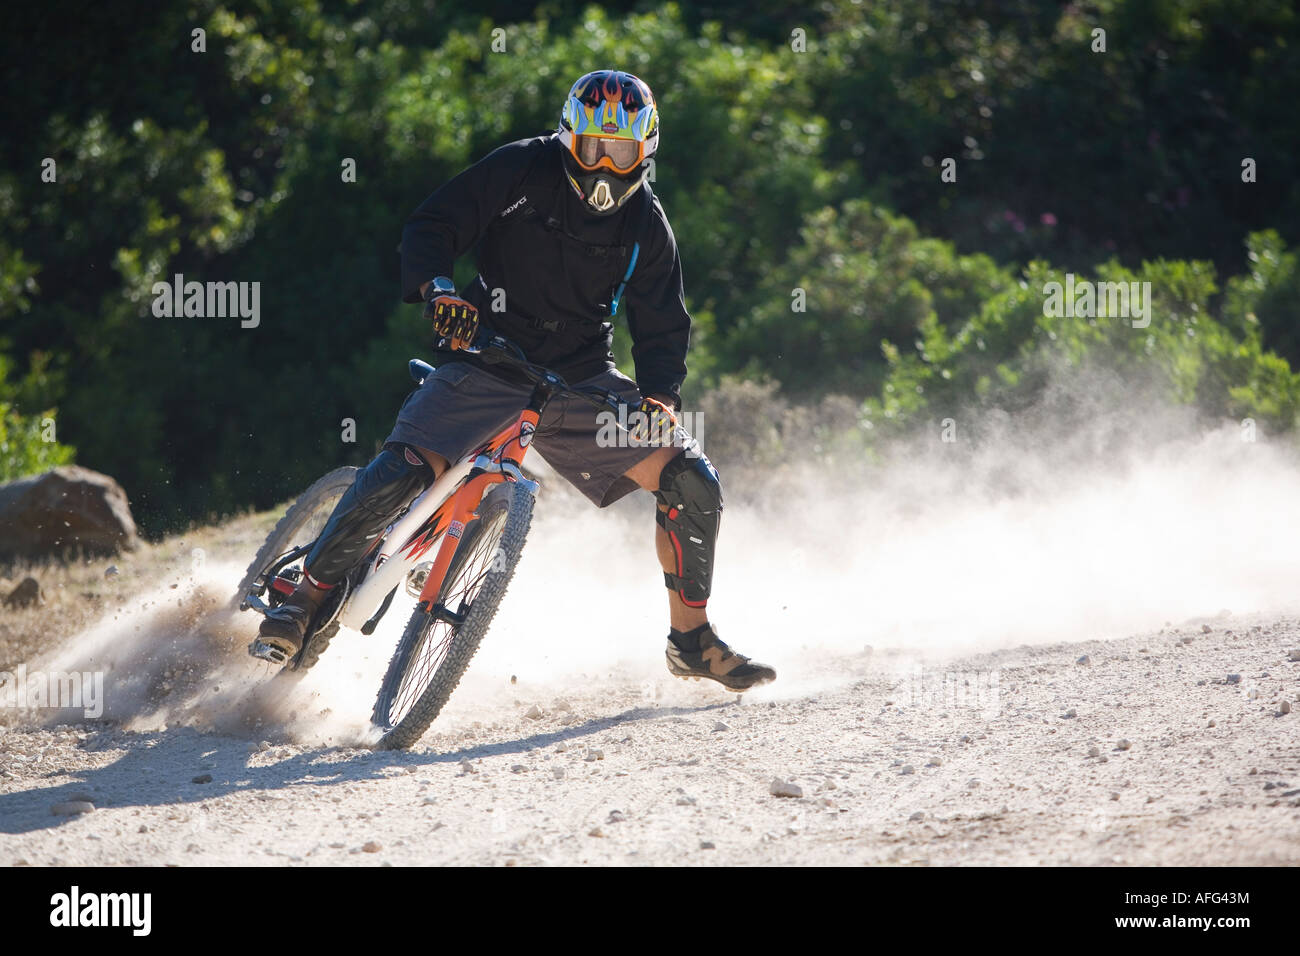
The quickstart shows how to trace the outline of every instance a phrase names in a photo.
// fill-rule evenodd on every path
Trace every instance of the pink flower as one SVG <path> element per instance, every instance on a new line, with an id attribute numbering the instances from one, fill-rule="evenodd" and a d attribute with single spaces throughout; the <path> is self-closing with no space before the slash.
<path id="1" fill-rule="evenodd" d="M 1054 214 L 1047 212 L 1041 213 L 1040 220 L 1041 224 L 1051 227 L 1057 225 L 1057 219 Z"/>

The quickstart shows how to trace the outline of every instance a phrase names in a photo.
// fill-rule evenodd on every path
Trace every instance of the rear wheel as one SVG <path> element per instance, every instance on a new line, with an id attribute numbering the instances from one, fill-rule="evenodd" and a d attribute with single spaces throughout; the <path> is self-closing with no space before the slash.
<path id="1" fill-rule="evenodd" d="M 484 637 L 516 567 L 531 521 L 534 499 L 529 491 L 512 482 L 497 484 L 479 505 L 477 518 L 468 524 L 447 572 L 435 609 L 430 612 L 417 605 L 399 642 L 380 690 L 371 720 L 384 732 L 378 746 L 385 749 L 408 748 L 420 739 L 448 701 Z"/>
<path id="2" fill-rule="evenodd" d="M 248 568 L 232 603 L 232 607 L 238 608 L 250 592 L 265 594 L 269 603 L 278 603 L 278 596 L 273 599 L 269 580 L 260 580 L 268 568 L 284 555 L 296 548 L 311 544 L 320 534 L 338 502 L 354 481 L 358 468 L 346 466 L 334 470 L 319 479 L 297 498 L 271 532 Z M 285 664 L 279 675 L 304 672 L 314 665 L 338 628 L 337 623 L 331 623 L 310 637 L 301 652 Z M 301 558 L 281 569 L 290 573 L 301 569 Z"/>

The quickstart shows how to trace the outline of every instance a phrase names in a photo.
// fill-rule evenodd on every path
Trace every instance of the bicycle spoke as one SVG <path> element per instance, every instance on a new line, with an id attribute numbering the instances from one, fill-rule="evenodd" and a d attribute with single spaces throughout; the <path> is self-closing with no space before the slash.
<path id="1" fill-rule="evenodd" d="M 392 724 L 398 723 L 421 696 L 452 646 L 457 627 L 445 621 L 435 621 L 428 626 L 410 657 L 387 716 Z M 492 566 L 492 562 L 507 516 L 503 513 L 493 520 L 491 525 L 480 529 L 471 551 L 461 565 L 454 580 L 444 585 L 440 603 L 449 609 L 461 614 L 467 613 Z"/>

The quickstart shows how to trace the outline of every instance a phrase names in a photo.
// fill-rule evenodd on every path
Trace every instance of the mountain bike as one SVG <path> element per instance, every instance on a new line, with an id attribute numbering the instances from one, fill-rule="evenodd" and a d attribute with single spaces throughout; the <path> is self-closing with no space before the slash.
<path id="1" fill-rule="evenodd" d="M 378 692 L 371 719 L 381 733 L 377 747 L 392 749 L 413 746 L 441 712 L 483 640 L 518 563 L 530 525 L 539 484 L 520 469 L 547 404 L 558 396 L 571 396 L 616 413 L 618 422 L 626 421 L 626 410 L 616 394 L 596 386 L 571 387 L 556 373 L 527 361 L 520 348 L 501 336 L 492 335 L 465 349 L 485 364 L 509 369 L 533 388 L 516 421 L 452 465 L 409 504 L 322 603 L 309 623 L 302 650 L 284 661 L 276 680 L 301 675 L 314 665 L 343 626 L 371 636 L 400 594 L 413 608 Z M 323 476 L 295 501 L 269 535 L 246 574 L 233 603 L 240 609 L 264 613 L 284 601 L 302 579 L 303 563 L 337 503 L 352 482 L 357 469 L 345 466 Z M 408 369 L 418 385 L 434 370 L 429 364 L 412 358 Z M 261 657 L 269 649 L 255 640 L 248 650 Z"/>

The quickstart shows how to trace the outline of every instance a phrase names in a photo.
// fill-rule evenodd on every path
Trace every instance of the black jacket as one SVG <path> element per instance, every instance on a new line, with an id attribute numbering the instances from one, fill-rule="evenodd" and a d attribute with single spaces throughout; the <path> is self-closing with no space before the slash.
<path id="1" fill-rule="evenodd" d="M 419 286 L 436 276 L 452 276 L 454 260 L 477 244 L 478 279 L 460 294 L 480 308 L 481 323 L 516 342 L 533 362 L 550 367 L 573 383 L 614 366 L 607 309 L 612 292 L 624 277 L 634 242 L 641 241 L 635 267 L 624 293 L 638 385 L 643 394 L 662 393 L 677 397 L 684 377 L 691 316 L 685 309 L 681 265 L 672 231 L 659 203 L 644 185 L 645 196 L 632 196 L 617 213 L 602 217 L 587 214 L 564 174 L 559 139 L 553 134 L 507 143 L 453 178 L 428 197 L 406 222 L 401 241 L 403 301 L 421 302 Z"/>

